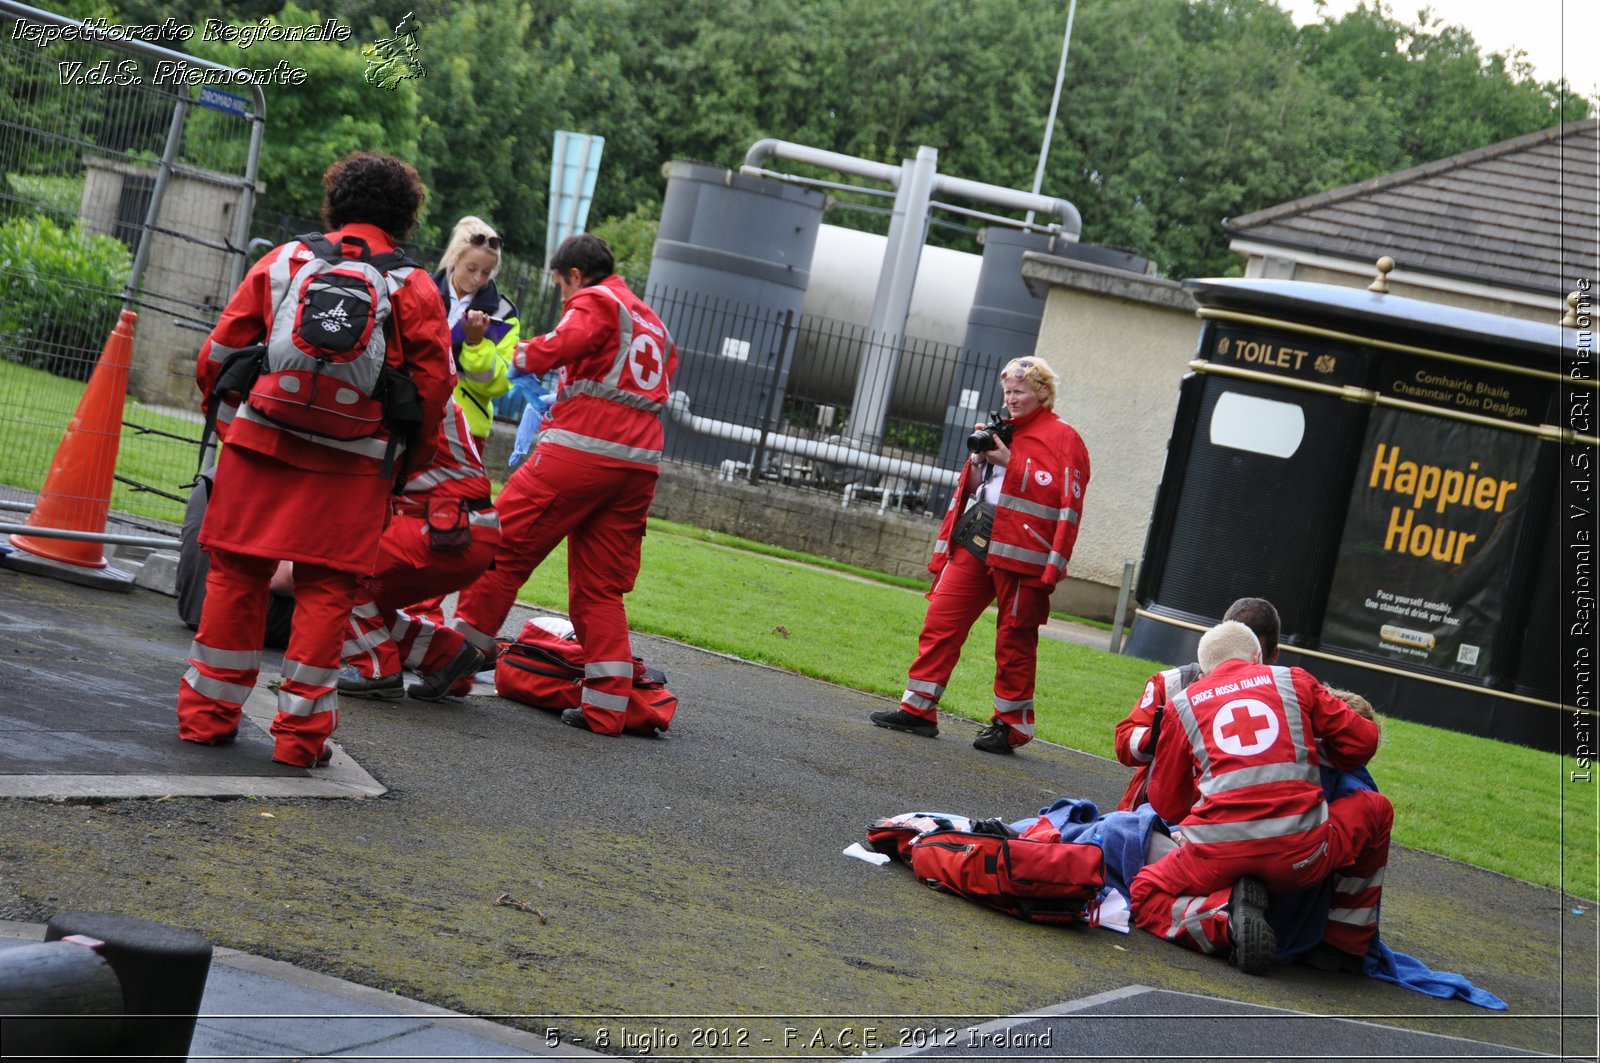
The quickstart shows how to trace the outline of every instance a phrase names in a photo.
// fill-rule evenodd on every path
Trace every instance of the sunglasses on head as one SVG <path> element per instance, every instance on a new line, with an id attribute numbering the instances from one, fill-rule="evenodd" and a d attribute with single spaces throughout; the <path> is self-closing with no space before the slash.
<path id="1" fill-rule="evenodd" d="M 1024 379 L 1028 370 L 1032 369 L 1034 364 L 1030 359 L 1020 359 L 1012 368 L 1007 371 L 1008 375 L 1015 379 Z"/>
<path id="2" fill-rule="evenodd" d="M 502 246 L 502 240 L 499 236 L 477 233 L 468 238 L 471 245 L 480 247 L 486 245 L 490 250 L 499 251 Z"/>

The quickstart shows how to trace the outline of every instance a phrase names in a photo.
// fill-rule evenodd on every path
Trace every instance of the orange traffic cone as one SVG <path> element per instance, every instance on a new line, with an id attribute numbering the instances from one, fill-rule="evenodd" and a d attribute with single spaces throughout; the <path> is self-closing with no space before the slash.
<path id="1" fill-rule="evenodd" d="M 112 331 L 55 456 L 27 523 L 31 527 L 103 533 L 106 527 L 128 383 L 134 324 L 138 316 L 125 308 Z M 9 536 L 12 544 L 34 555 L 85 568 L 103 568 L 107 566 L 101 542 L 30 537 L 22 533 Z"/>

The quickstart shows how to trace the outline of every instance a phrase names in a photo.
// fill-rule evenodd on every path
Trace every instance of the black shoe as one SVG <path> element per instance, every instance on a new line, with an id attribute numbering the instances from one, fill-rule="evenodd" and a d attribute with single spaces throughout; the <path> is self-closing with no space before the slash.
<path id="1" fill-rule="evenodd" d="M 561 713 L 561 722 L 572 727 L 592 731 L 590 726 L 581 708 L 568 708 Z"/>
<path id="2" fill-rule="evenodd" d="M 874 711 L 870 715 L 871 722 L 880 727 L 931 738 L 939 735 L 937 724 L 899 709 Z"/>
<path id="3" fill-rule="evenodd" d="M 336 685 L 339 693 L 359 697 L 381 700 L 398 700 L 404 698 L 405 692 L 401 675 L 365 677 L 353 665 L 343 665 L 340 670 Z"/>
<path id="4" fill-rule="evenodd" d="M 981 751 L 1003 755 L 1013 755 L 1014 748 L 1010 740 L 1011 726 L 1003 721 L 994 721 L 989 725 L 981 730 L 973 743 L 973 747 Z"/>
<path id="5" fill-rule="evenodd" d="M 422 680 L 407 687 L 407 692 L 411 698 L 426 701 L 439 701 L 446 697 L 459 679 L 474 675 L 486 665 L 487 659 L 482 652 L 469 643 L 464 643 L 456 655 L 439 670 L 422 678 Z"/>
<path id="6" fill-rule="evenodd" d="M 1269 898 L 1266 887 L 1260 879 L 1248 876 L 1238 879 L 1231 891 L 1228 909 L 1230 930 L 1234 945 L 1233 963 L 1244 973 L 1254 975 L 1263 974 L 1272 963 L 1277 950 L 1275 932 L 1266 919 L 1265 912 Z"/>

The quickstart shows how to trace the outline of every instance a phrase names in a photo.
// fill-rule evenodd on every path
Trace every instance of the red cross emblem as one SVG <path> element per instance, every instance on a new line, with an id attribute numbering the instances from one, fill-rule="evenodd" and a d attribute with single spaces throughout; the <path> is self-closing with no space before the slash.
<path id="1" fill-rule="evenodd" d="M 1278 736 L 1280 725 L 1278 715 L 1265 703 L 1255 699 L 1243 698 L 1229 702 L 1220 709 L 1213 721 L 1213 736 L 1218 748 L 1229 754 L 1247 756 L 1257 754 L 1272 746 Z"/>

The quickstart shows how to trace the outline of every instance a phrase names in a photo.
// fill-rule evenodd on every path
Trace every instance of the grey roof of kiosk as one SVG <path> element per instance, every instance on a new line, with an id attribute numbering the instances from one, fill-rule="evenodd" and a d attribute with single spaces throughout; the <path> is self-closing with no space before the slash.
<path id="1" fill-rule="evenodd" d="M 1553 322 L 1546 324 L 1351 287 L 1289 280 L 1202 278 L 1183 282 L 1200 305 L 1299 321 L 1356 335 L 1433 348 L 1471 347 L 1470 353 L 1485 354 L 1490 347 L 1509 362 L 1526 363 L 1538 358 L 1546 364 L 1529 364 L 1529 368 L 1555 369 L 1547 360 L 1558 352 L 1564 362 L 1576 359 L 1577 332 Z"/>
<path id="2" fill-rule="evenodd" d="M 1308 250 L 1358 261 L 1372 261 L 1382 255 L 1394 256 L 1402 269 L 1467 279 L 1499 287 L 1565 297 L 1572 278 L 1590 271 L 1599 231 L 1594 210 L 1595 159 L 1600 147 L 1600 121 L 1587 118 L 1225 220 L 1227 237 Z"/>

